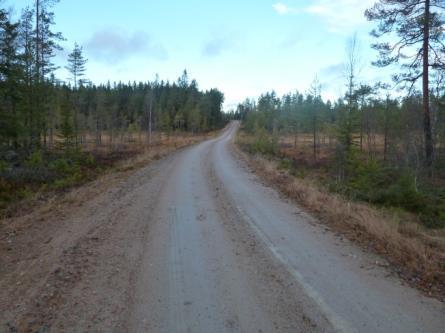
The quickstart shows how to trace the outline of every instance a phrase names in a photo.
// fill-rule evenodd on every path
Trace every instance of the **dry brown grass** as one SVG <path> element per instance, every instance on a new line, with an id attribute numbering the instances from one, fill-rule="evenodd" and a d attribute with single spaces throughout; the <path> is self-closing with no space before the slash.
<path id="1" fill-rule="evenodd" d="M 298 135 L 296 141 L 294 135 L 287 134 L 279 136 L 278 147 L 279 151 L 285 156 L 313 167 L 315 165 L 320 166 L 324 164 L 329 163 L 334 159 L 336 151 L 336 139 L 320 133 L 317 142 L 317 160 L 314 162 L 313 155 L 313 138 L 312 134 L 302 133 Z M 384 157 L 384 136 L 380 134 L 374 134 L 370 140 L 370 145 L 368 145 L 368 138 L 364 135 L 361 150 L 365 155 L 372 156 L 382 161 Z M 360 134 L 355 132 L 352 136 L 354 145 L 358 150 L 360 147 Z M 402 157 L 405 153 L 403 147 L 399 147 L 398 152 L 391 151 L 395 154 Z M 413 133 L 412 135 L 418 135 Z M 398 157 L 390 156 L 394 158 Z"/>
<path id="2" fill-rule="evenodd" d="M 286 171 L 280 170 L 278 161 L 270 160 L 258 155 L 254 156 L 237 149 L 240 155 L 256 173 L 270 184 L 295 201 L 313 215 L 336 231 L 345 235 L 348 239 L 361 245 L 366 249 L 385 257 L 391 265 L 395 272 L 410 284 L 432 295 L 437 296 L 445 300 L 445 260 L 445 231 L 428 231 L 412 221 L 415 219 L 407 213 L 403 215 L 386 210 L 380 209 L 362 203 L 352 202 L 339 195 L 330 193 L 320 185 L 313 180 L 297 178 L 291 175 Z"/>
<path id="3" fill-rule="evenodd" d="M 137 148 L 140 153 L 128 159 L 125 159 L 116 164 L 116 168 L 118 171 L 133 170 L 144 166 L 151 162 L 151 161 L 159 159 L 177 150 L 200 142 L 215 137 L 220 131 L 215 131 L 213 132 L 198 134 L 190 134 L 184 133 L 180 135 L 169 136 L 165 135 L 161 135 L 160 139 L 155 142 L 150 146 L 143 144 Z"/>

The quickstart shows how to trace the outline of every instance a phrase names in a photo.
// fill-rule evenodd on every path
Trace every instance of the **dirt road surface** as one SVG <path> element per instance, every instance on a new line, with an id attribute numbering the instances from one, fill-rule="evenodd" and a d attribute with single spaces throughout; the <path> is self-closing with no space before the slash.
<path id="1" fill-rule="evenodd" d="M 36 212 L 2 226 L 0 240 L 0 332 L 296 332 L 445 332 L 445 308 L 443 303 L 423 296 L 389 274 L 381 259 L 365 253 L 339 236 L 333 234 L 275 191 L 263 185 L 234 155 L 232 141 L 238 126 L 235 122 L 219 137 L 182 150 L 129 175 L 102 179 L 68 196 L 61 203 L 44 206 Z"/>

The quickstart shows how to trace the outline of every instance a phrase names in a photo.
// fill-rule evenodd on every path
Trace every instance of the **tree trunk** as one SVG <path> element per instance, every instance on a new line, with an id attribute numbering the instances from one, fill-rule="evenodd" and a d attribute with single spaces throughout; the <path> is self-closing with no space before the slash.
<path id="1" fill-rule="evenodd" d="M 148 143 L 150 147 L 152 143 L 152 98 L 150 102 L 149 116 L 148 133 Z"/>
<path id="2" fill-rule="evenodd" d="M 387 120 L 385 119 L 384 137 L 384 155 L 383 159 L 386 163 L 387 160 L 388 150 L 388 129 Z"/>
<path id="3" fill-rule="evenodd" d="M 384 119 L 384 154 L 383 159 L 385 163 L 387 161 L 388 149 L 388 136 L 389 126 L 388 122 L 389 104 L 389 97 L 387 97 L 385 114 Z"/>
<path id="4" fill-rule="evenodd" d="M 429 41 L 430 33 L 429 29 L 430 19 L 430 0 L 425 0 L 424 27 L 423 50 L 423 99 L 424 121 L 425 150 L 426 167 L 428 168 L 428 172 L 431 173 L 431 169 L 433 158 L 433 145 L 431 127 L 430 111 L 429 94 Z"/>
<path id="5" fill-rule="evenodd" d="M 37 78 L 37 83 L 39 83 L 40 73 L 40 57 L 39 59 L 40 53 L 39 54 L 40 46 L 40 0 L 36 0 L 35 7 L 36 5 L 36 42 L 35 40 L 36 45 L 35 46 L 36 48 L 35 53 L 36 51 L 35 57 L 36 57 L 35 61 Z"/>
<path id="6" fill-rule="evenodd" d="M 49 148 L 52 150 L 54 147 L 54 118 L 55 120 L 54 106 L 51 106 L 51 113 L 49 123 Z"/>
<path id="7" fill-rule="evenodd" d="M 317 158 L 317 119 L 315 115 L 314 118 L 313 123 L 314 121 L 313 128 L 313 155 L 315 161 Z"/>
<path id="8" fill-rule="evenodd" d="M 152 142 L 152 118 L 153 98 L 153 91 L 150 91 L 150 95 L 147 94 L 146 106 L 147 110 L 147 122 L 148 120 L 147 129 L 148 133 L 146 134 L 148 135 L 147 138 L 148 146 L 151 146 Z M 148 99 L 149 97 L 150 101 L 148 101 Z"/>
<path id="9" fill-rule="evenodd" d="M 363 103 L 362 106 L 362 110 L 360 112 L 361 116 L 360 133 L 360 151 L 363 152 L 363 146 L 364 128 L 364 112 Z"/>

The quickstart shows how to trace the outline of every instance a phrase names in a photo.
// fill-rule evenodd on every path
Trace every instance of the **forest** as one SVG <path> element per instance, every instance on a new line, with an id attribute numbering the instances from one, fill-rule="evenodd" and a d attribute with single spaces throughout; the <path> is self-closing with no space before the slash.
<path id="1" fill-rule="evenodd" d="M 357 38 L 353 36 L 347 43 L 344 64 L 344 96 L 335 101 L 325 101 L 321 98 L 322 86 L 316 77 L 306 93 L 295 92 L 279 97 L 274 91 L 265 93 L 256 100 L 248 99 L 237 107 L 235 116 L 243 121 L 246 136 L 241 142 L 248 151 L 280 158 L 282 166 L 297 176 L 304 177 L 310 175 L 330 190 L 342 194 L 351 199 L 414 213 L 425 227 L 445 227 L 445 51 L 443 44 L 444 1 L 380 1 L 364 13 L 368 20 L 377 22 L 377 28 L 370 32 L 376 42 L 371 46 L 377 51 L 372 65 L 378 68 L 397 66 L 398 70 L 385 82 L 366 82 L 359 78 L 360 66 L 360 55 Z"/>
<path id="2" fill-rule="evenodd" d="M 82 46 L 75 43 L 66 60 L 66 67 L 71 77 L 66 80 L 56 77 L 55 55 L 62 50 L 60 43 L 66 40 L 61 33 L 55 31 L 54 7 L 58 1 L 46 0 L 31 1 L 32 6 L 23 9 L 19 18 L 15 21 L 12 14 L 5 7 L 0 9 L 0 207 L 24 197 L 36 189 L 56 183 L 62 185 L 85 178 L 85 169 L 99 168 L 97 152 L 118 155 L 123 144 L 135 142 L 149 147 L 162 137 L 177 133 L 202 133 L 221 128 L 226 120 L 222 110 L 224 96 L 217 88 L 201 92 L 196 81 L 189 79 L 186 69 L 176 82 L 163 81 L 156 77 L 154 81 L 138 82 L 108 82 L 98 85 L 88 80 L 88 61 L 84 55 Z"/>

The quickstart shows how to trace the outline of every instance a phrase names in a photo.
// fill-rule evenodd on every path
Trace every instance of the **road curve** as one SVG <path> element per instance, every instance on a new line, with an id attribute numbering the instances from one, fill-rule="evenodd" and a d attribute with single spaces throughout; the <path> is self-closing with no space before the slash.
<path id="1" fill-rule="evenodd" d="M 168 179 L 158 187 L 157 202 L 150 213 L 150 226 L 137 272 L 126 327 L 132 332 L 330 332 L 445 332 L 445 309 L 442 303 L 422 296 L 416 291 L 404 286 L 381 267 L 375 266 L 375 258 L 327 231 L 294 205 L 282 198 L 273 190 L 266 187 L 233 156 L 231 143 L 239 125 L 233 123 L 221 136 L 184 150 L 171 159 Z"/>

